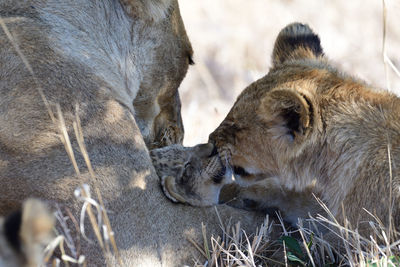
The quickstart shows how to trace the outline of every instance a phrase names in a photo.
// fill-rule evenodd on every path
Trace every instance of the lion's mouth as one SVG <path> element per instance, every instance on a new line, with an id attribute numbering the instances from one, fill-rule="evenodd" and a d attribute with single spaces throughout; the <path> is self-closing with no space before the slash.
<path id="1" fill-rule="evenodd" d="M 161 179 L 162 188 L 164 192 L 164 193 L 168 198 L 174 202 L 179 203 L 187 203 L 187 202 L 177 191 L 176 184 L 175 180 L 173 176 L 163 176 Z"/>

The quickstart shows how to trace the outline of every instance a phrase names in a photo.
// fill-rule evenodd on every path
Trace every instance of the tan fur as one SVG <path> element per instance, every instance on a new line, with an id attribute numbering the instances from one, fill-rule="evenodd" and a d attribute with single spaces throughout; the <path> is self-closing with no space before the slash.
<path id="1" fill-rule="evenodd" d="M 215 143 L 219 150 L 229 155 L 230 166 L 243 168 L 247 173 L 243 175 L 235 174 L 236 178 L 250 184 L 261 177 L 276 185 L 265 187 L 263 206 L 275 205 L 296 223 L 298 217 L 289 203 L 306 203 L 301 209 L 314 215 L 319 212 L 312 200 L 311 192 L 321 199 L 341 223 L 344 215 L 354 227 L 363 232 L 368 225 L 366 221 L 374 219 L 364 209 L 376 215 L 387 226 L 400 224 L 400 178 L 399 174 L 400 138 L 400 100 L 395 95 L 375 89 L 358 80 L 336 70 L 323 56 L 318 37 L 306 25 L 292 24 L 283 29 L 276 42 L 273 56 L 274 66 L 266 76 L 255 82 L 243 91 L 224 121 L 210 136 L 210 140 Z M 277 187 L 281 192 L 280 196 L 272 198 Z M 247 197 L 252 193 L 244 193 Z"/>
<path id="2" fill-rule="evenodd" d="M 31 199 L 24 202 L 22 210 L 20 212 L 5 218 L 0 218 L 0 266 L 5 267 L 36 267 L 43 262 L 44 250 L 44 245 L 49 242 L 54 224 L 54 217 L 48 210 L 43 203 L 37 200 Z"/>
<path id="3" fill-rule="evenodd" d="M 302 218 L 322 212 L 321 208 L 315 200 L 313 194 L 324 202 L 341 223 L 345 216 L 354 228 L 367 235 L 368 221 L 374 220 L 364 209 L 377 216 L 385 225 L 398 227 L 400 220 L 400 176 L 399 171 L 400 161 L 400 99 L 394 95 L 374 88 L 335 69 L 324 56 L 318 36 L 306 25 L 295 23 L 283 28 L 276 41 L 273 56 L 274 65 L 267 75 L 247 87 L 240 95 L 228 115 L 221 124 L 210 136 L 210 141 L 217 147 L 221 162 L 226 163 L 226 170 L 233 170 L 236 183 L 222 188 L 221 198 L 233 205 L 242 208 L 267 210 L 273 208 L 279 208 L 287 220 L 297 224 L 297 218 Z M 208 205 L 212 196 L 207 195 L 207 199 L 200 203 Z M 209 160 L 200 157 L 200 162 Z"/>
<path id="4" fill-rule="evenodd" d="M 124 266 L 179 266 L 192 263 L 193 258 L 204 259 L 187 240 L 188 235 L 201 243 L 201 222 L 205 223 L 210 232 L 216 234 L 220 232 L 219 221 L 213 209 L 197 209 L 175 205 L 164 197 L 159 186 L 159 180 L 152 166 L 146 145 L 155 147 L 182 141 L 183 131 L 180 114 L 180 102 L 177 89 L 186 72 L 192 52 L 179 12 L 178 3 L 174 1 L 125 1 L 107 0 L 101 1 L 87 0 L 22 1 L 0 0 L 0 15 L 14 39 L 14 43 L 0 30 L 0 214 L 4 214 L 15 208 L 27 197 L 36 197 L 49 201 L 52 206 L 58 203 L 63 212 L 67 207 L 76 218 L 80 213 L 82 204 L 74 198 L 74 190 L 83 183 L 88 183 L 93 191 L 95 186 L 82 157 L 72 128 L 76 111 L 79 115 L 87 150 L 96 175 L 97 184 L 102 195 L 108 212 Z M 81 175 L 77 177 L 64 147 L 59 138 L 58 122 L 53 123 L 37 88 L 41 87 L 57 119 L 56 104 L 60 105 Z M 105 266 L 104 256 L 97 244 L 91 245 L 81 238 L 82 249 L 78 252 L 85 255 L 89 266 Z M 221 207 L 219 210 L 224 221 L 231 217 L 242 221 L 247 229 L 254 223 L 252 215 L 237 211 L 229 207 Z M 140 7 L 148 9 L 155 4 L 167 15 L 156 20 L 146 12 L 140 14 Z M 35 80 L 15 50 L 15 42 L 26 57 L 35 75 Z M 87 224 L 87 235 L 94 241 L 95 237 Z M 80 236 L 71 224 L 71 236 L 76 237 Z"/>

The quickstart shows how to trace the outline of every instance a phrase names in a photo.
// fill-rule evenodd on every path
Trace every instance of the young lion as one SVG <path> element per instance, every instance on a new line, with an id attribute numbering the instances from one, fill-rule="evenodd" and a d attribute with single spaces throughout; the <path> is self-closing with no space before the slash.
<path id="1" fill-rule="evenodd" d="M 295 23 L 289 25 L 282 30 L 277 38 L 272 56 L 273 66 L 267 75 L 250 85 L 240 94 L 230 112 L 221 124 L 210 136 L 210 142 L 215 145 L 222 163 L 226 164 L 226 170 L 232 169 L 237 184 L 249 186 L 240 190 L 233 204 L 240 207 L 263 209 L 277 207 L 282 211 L 285 219 L 295 223 L 300 218 L 321 212 L 321 209 L 314 199 L 313 195 L 321 199 L 340 222 L 346 217 L 353 227 L 363 232 L 372 218 L 366 210 L 377 216 L 387 226 L 398 226 L 400 222 L 400 177 L 399 173 L 400 159 L 400 99 L 393 94 L 375 89 L 363 82 L 341 72 L 331 65 L 324 55 L 319 38 L 307 25 Z M 215 198 L 209 196 L 200 204 L 205 205 L 213 204 L 209 199 L 217 199 L 218 191 Z M 229 181 L 221 181 L 220 188 Z M 203 161 L 210 160 L 203 157 Z"/>
<path id="2" fill-rule="evenodd" d="M 54 218 L 42 202 L 34 199 L 29 199 L 24 202 L 22 209 L 12 214 L 5 218 L 0 218 L 0 266 L 5 267 L 35 267 L 42 263 L 44 245 L 49 241 L 51 231 L 54 225 Z"/>
<path id="3" fill-rule="evenodd" d="M 174 145 L 162 148 L 151 150 L 150 154 L 158 175 L 161 179 L 162 188 L 166 196 L 175 202 L 186 203 L 195 206 L 202 206 L 211 205 L 218 202 L 221 186 L 226 183 L 231 176 L 225 169 L 225 167 L 221 162 L 212 144 L 200 144 L 193 147 L 184 147 L 181 145 Z"/>

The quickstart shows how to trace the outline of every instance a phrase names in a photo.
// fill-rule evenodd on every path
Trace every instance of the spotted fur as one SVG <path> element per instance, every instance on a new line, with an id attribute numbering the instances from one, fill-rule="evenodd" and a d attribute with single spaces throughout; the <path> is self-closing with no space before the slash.
<path id="1" fill-rule="evenodd" d="M 175 202 L 186 203 L 195 206 L 209 206 L 218 202 L 220 190 L 224 184 L 231 182 L 230 177 L 226 175 L 225 167 L 221 162 L 219 157 L 213 153 L 214 147 L 212 144 L 202 144 L 192 147 L 184 147 L 181 145 L 175 145 L 153 150 L 150 153 L 155 168 L 160 178 L 164 193 L 170 199 Z"/>

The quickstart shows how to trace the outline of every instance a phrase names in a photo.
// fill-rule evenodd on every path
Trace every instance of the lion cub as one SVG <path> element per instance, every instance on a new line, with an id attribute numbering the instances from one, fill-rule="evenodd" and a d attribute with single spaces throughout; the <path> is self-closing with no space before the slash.
<path id="1" fill-rule="evenodd" d="M 50 233 L 54 225 L 54 218 L 42 202 L 32 199 L 30 199 L 24 202 L 22 209 L 12 214 L 5 218 L 0 218 L 0 267 L 19 267 L 23 266 L 28 267 L 35 267 L 42 263 L 43 252 L 44 244 L 49 241 Z"/>
<path id="2" fill-rule="evenodd" d="M 221 187 L 229 181 L 231 174 L 225 170 L 225 167 L 220 160 L 213 144 L 200 144 L 193 147 L 185 147 L 181 145 L 173 145 L 166 147 L 152 150 L 150 153 L 154 166 L 158 175 L 161 179 L 162 188 L 166 196 L 174 202 L 179 202 L 189 204 L 195 206 L 209 206 L 218 203 L 219 194 Z"/>
<path id="3" fill-rule="evenodd" d="M 285 27 L 278 35 L 272 55 L 272 67 L 267 75 L 247 87 L 239 96 L 227 116 L 217 129 L 210 135 L 209 142 L 215 145 L 221 163 L 225 165 L 225 177 L 229 176 L 228 170 L 233 170 L 236 184 L 245 185 L 236 195 L 235 206 L 247 208 L 264 209 L 276 207 L 281 210 L 285 219 L 293 223 L 297 223 L 297 219 L 320 213 L 321 209 L 314 196 L 322 201 L 339 222 L 343 223 L 347 219 L 352 227 L 366 234 L 366 229 L 370 229 L 368 222 L 374 220 L 373 215 L 380 219 L 385 226 L 398 228 L 400 223 L 400 99 L 395 95 L 375 88 L 338 70 L 330 64 L 323 52 L 319 37 L 306 24 L 294 23 Z M 198 200 L 197 203 L 209 205 L 212 198 L 216 205 L 219 193 L 215 190 L 208 193 L 206 201 Z M 200 157 L 204 161 L 208 161 L 207 157 Z M 205 188 L 196 188 L 204 192 Z M 198 179 L 197 175 L 190 179 Z"/>

